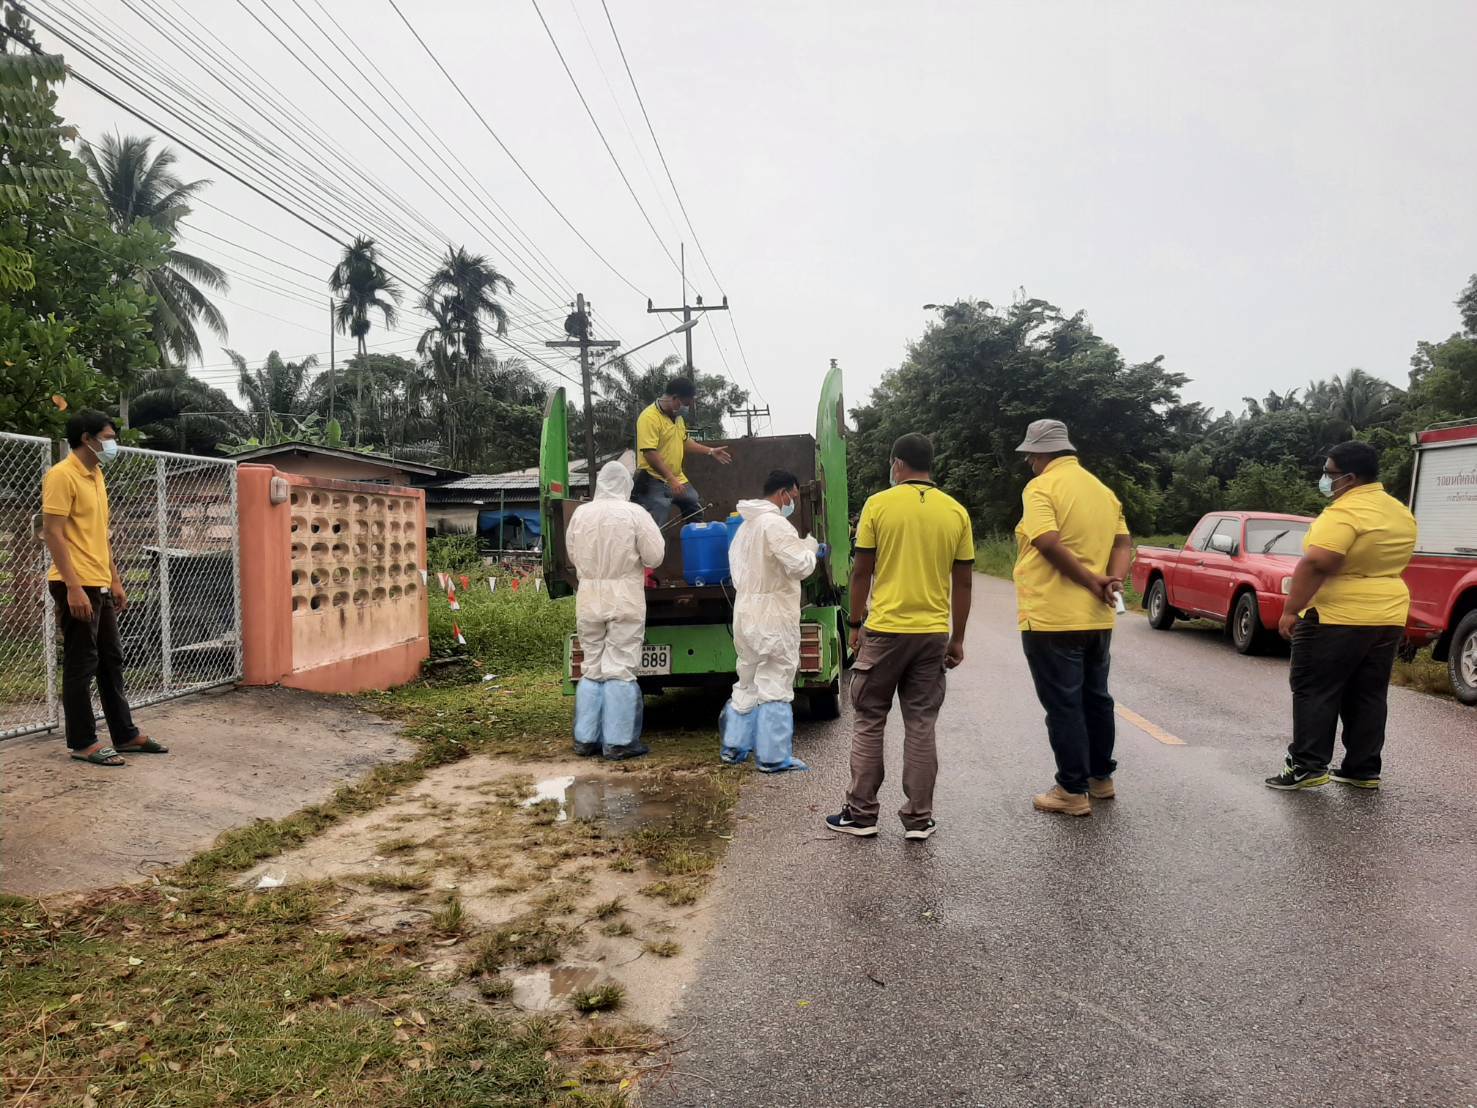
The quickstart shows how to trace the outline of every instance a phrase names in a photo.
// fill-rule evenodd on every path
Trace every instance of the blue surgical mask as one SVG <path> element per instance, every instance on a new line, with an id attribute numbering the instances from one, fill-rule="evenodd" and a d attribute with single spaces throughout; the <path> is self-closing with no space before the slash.
<path id="1" fill-rule="evenodd" d="M 96 460 L 100 463 L 110 462 L 117 457 L 119 448 L 117 439 L 103 441 L 100 449 L 95 449 L 94 453 Z"/>
<path id="2" fill-rule="evenodd" d="M 786 518 L 791 517 L 795 510 L 795 502 L 792 500 L 780 507 L 781 515 Z"/>
<path id="3" fill-rule="evenodd" d="M 1318 487 L 1321 494 L 1325 497 L 1332 498 L 1334 494 L 1334 487 L 1336 480 L 1340 480 L 1348 474 L 1340 475 L 1337 479 L 1327 473 L 1323 473 L 1320 477 Z"/>

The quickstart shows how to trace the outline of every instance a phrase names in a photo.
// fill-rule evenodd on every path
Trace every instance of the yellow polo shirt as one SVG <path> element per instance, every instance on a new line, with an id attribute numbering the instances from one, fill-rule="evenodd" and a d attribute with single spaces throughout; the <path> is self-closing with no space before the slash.
<path id="1" fill-rule="evenodd" d="M 1303 547 L 1316 546 L 1345 556 L 1341 572 L 1325 580 L 1315 595 L 1311 607 L 1317 610 L 1321 624 L 1359 626 L 1405 626 L 1410 604 L 1410 592 L 1402 576 L 1416 546 L 1417 524 L 1411 512 L 1398 500 L 1385 492 L 1382 483 L 1375 482 L 1357 486 L 1339 497 L 1317 517 L 1307 532 Z"/>
<path id="2" fill-rule="evenodd" d="M 1018 629 L 1034 631 L 1077 631 L 1113 629 L 1114 610 L 1091 592 L 1063 576 L 1032 543 L 1047 532 L 1059 532 L 1063 544 L 1098 574 L 1106 573 L 1116 536 L 1128 534 L 1120 501 L 1108 487 L 1081 466 L 1076 456 L 1064 456 L 1049 463 L 1042 473 L 1027 484 L 1023 494 L 1023 516 L 1015 531 L 1019 551 L 1013 573 L 1018 603 Z"/>
<path id="3" fill-rule="evenodd" d="M 684 419 L 680 416 L 672 417 L 661 411 L 657 404 L 653 403 L 643 410 L 637 421 L 637 466 L 659 479 L 663 479 L 646 458 L 645 451 L 657 449 L 672 471 L 685 484 L 687 479 L 683 469 L 687 433 Z"/>
<path id="4" fill-rule="evenodd" d="M 109 505 L 105 481 L 100 465 L 88 470 L 74 451 L 45 474 L 42 487 L 42 510 L 45 515 L 65 518 L 63 533 L 79 583 L 85 587 L 109 587 L 112 579 L 112 566 L 109 545 Z M 62 581 L 62 576 L 53 564 L 48 575 L 49 581 Z"/>
<path id="5" fill-rule="evenodd" d="M 866 628 L 876 632 L 914 634 L 948 633 L 951 625 L 951 569 L 956 562 L 974 562 L 971 520 L 962 505 L 927 481 L 909 481 L 870 496 L 863 506 L 854 548 L 875 551 L 876 565 L 870 593 Z"/>

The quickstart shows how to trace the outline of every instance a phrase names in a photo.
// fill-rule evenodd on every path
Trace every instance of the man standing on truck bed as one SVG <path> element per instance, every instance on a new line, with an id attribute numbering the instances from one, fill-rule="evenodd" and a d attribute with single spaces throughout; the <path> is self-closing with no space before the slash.
<path id="1" fill-rule="evenodd" d="M 1111 638 L 1115 620 L 1113 608 L 1129 566 L 1132 548 L 1121 505 L 1115 494 L 1080 464 L 1064 423 L 1044 418 L 1031 423 L 1017 451 L 1025 454 L 1034 476 L 1023 492 L 1023 516 L 1016 530 L 1018 557 L 1013 571 L 1023 649 L 1046 719 L 1049 740 L 1057 764 L 1056 785 L 1032 799 L 1036 810 L 1075 816 L 1091 816 L 1091 800 L 1114 797 L 1115 706 L 1108 688 Z"/>
<path id="2" fill-rule="evenodd" d="M 932 803 L 937 771 L 935 724 L 946 693 L 945 671 L 963 662 L 965 631 L 971 605 L 974 550 L 971 524 L 966 510 L 932 482 L 933 446 L 925 435 L 908 433 L 893 443 L 889 489 L 867 498 L 857 531 L 850 587 L 854 661 L 851 691 L 854 712 L 850 787 L 842 810 L 824 821 L 831 830 L 860 837 L 876 836 L 879 807 L 877 796 L 884 777 L 883 734 L 895 694 L 900 705 L 904 724 L 903 806 L 899 812 L 906 840 L 926 840 L 935 832 Z"/>
<path id="3" fill-rule="evenodd" d="M 1314 520 L 1305 539 L 1304 555 L 1294 571 L 1279 632 L 1293 643 L 1289 678 L 1293 697 L 1293 735 L 1283 772 L 1264 781 L 1270 787 L 1288 792 L 1327 784 L 1338 722 L 1342 717 L 1345 758 L 1333 781 L 1368 789 L 1379 788 L 1390 676 L 1408 616 L 1411 595 L 1402 575 L 1414 552 L 1417 534 L 1416 520 L 1404 504 L 1387 494 L 1379 480 L 1379 455 L 1369 443 L 1345 442 L 1329 450 L 1318 486 L 1334 502 Z"/>
<path id="4" fill-rule="evenodd" d="M 663 396 L 642 411 L 636 422 L 637 458 L 638 469 L 632 499 L 651 513 L 659 527 L 666 525 L 672 504 L 676 504 L 683 518 L 699 516 L 704 508 L 698 493 L 687 481 L 683 468 L 686 452 L 711 456 L 723 464 L 729 464 L 732 458 L 726 448 L 715 448 L 688 439 L 684 416 L 696 395 L 694 382 L 686 376 L 675 376 L 668 381 Z"/>

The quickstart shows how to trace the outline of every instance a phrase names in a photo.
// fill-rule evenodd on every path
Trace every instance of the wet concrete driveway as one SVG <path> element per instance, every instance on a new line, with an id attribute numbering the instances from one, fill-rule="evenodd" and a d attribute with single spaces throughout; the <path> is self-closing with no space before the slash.
<path id="1" fill-rule="evenodd" d="M 904 843 L 897 820 L 900 727 L 891 725 L 882 835 L 871 841 L 838 837 L 822 828 L 823 815 L 838 808 L 846 778 L 848 723 L 805 725 L 800 752 L 814 771 L 754 783 L 722 877 L 713 938 L 674 1031 L 687 1034 L 670 1082 L 647 1092 L 644 1104 L 781 1106 L 1006 1105 L 1471 1105 L 1477 1102 L 1477 710 L 1394 689 L 1384 792 L 1372 794 L 1333 785 L 1308 793 L 1280 795 L 1260 783 L 1282 760 L 1289 712 L 1285 658 L 1242 658 L 1210 631 L 1153 632 L 1139 615 L 1122 618 L 1114 644 L 1114 694 L 1147 728 L 1119 720 L 1119 798 L 1080 820 L 1034 813 L 1029 796 L 1050 784 L 1051 756 L 1018 642 L 1009 583 L 977 577 L 966 665 L 954 675 L 940 725 L 939 833 L 927 844 Z"/>

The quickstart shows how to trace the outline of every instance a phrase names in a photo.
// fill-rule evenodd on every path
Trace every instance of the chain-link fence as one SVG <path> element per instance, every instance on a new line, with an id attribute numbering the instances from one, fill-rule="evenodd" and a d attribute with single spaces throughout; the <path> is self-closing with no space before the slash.
<path id="1" fill-rule="evenodd" d="M 240 609 L 235 462 L 123 447 L 105 472 L 109 498 L 112 553 L 128 602 L 119 622 L 127 668 L 125 675 L 129 703 L 138 706 L 237 680 L 241 672 Z M 52 444 L 44 440 L 0 434 L 0 684 L 0 738 L 59 724 L 57 636 L 44 581 L 50 558 L 38 537 L 41 479 L 51 460 Z"/>
<path id="2" fill-rule="evenodd" d="M 54 627 L 44 579 L 50 560 L 39 537 L 41 481 L 52 460 L 52 444 L 48 439 L 6 434 L 0 436 L 0 738 L 50 726 L 55 720 L 55 668 L 47 662 L 54 652 Z"/>

